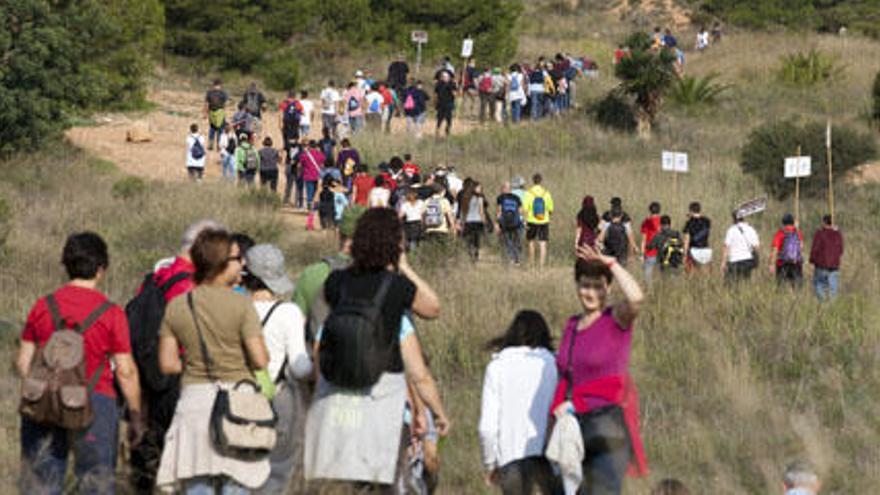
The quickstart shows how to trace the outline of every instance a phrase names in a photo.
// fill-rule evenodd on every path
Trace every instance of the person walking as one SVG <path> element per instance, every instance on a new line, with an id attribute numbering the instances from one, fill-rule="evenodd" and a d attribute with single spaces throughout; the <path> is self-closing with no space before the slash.
<path id="1" fill-rule="evenodd" d="M 344 114 L 347 118 L 352 134 L 356 134 L 364 127 L 364 108 L 365 104 L 364 100 L 365 94 L 364 90 L 355 82 L 350 82 L 345 92 L 342 97 L 342 102 L 344 106 Z"/>
<path id="2" fill-rule="evenodd" d="M 315 110 L 315 106 L 313 101 L 309 99 L 309 92 L 306 90 L 300 90 L 299 101 L 301 106 L 300 127 L 300 133 L 302 137 L 309 137 L 314 119 Z"/>
<path id="3" fill-rule="evenodd" d="M 132 357 L 128 322 L 122 309 L 108 300 L 98 289 L 109 269 L 109 257 L 106 242 L 94 232 L 81 232 L 68 237 L 63 248 L 62 261 L 69 280 L 67 284 L 37 301 L 30 310 L 21 335 L 15 366 L 21 380 L 21 455 L 19 489 L 22 494 L 63 493 L 69 489 L 66 479 L 68 456 L 72 451 L 75 462 L 73 472 L 80 494 L 115 494 L 115 471 L 121 401 L 117 402 L 117 388 L 123 396 L 129 419 L 129 445 L 136 449 L 147 429 L 141 407 L 141 392 L 138 370 Z M 49 394 L 58 395 L 60 414 L 56 416 L 48 405 Z M 83 367 L 84 375 L 70 380 L 77 364 Z M 90 408 L 93 420 L 85 422 L 81 408 Z M 63 359 L 70 360 L 73 355 L 77 362 L 60 365 Z"/>
<path id="4" fill-rule="evenodd" d="M 406 86 L 410 70 L 408 65 L 405 60 L 405 55 L 402 51 L 398 56 L 396 60 L 389 65 L 387 73 L 387 78 L 388 83 L 398 94 L 402 93 Z"/>
<path id="5" fill-rule="evenodd" d="M 542 59 L 540 60 L 528 75 L 528 94 L 532 120 L 536 121 L 544 115 L 545 95 L 545 80 L 546 74 L 544 71 Z"/>
<path id="6" fill-rule="evenodd" d="M 813 277 L 812 281 L 815 294 L 820 301 L 829 301 L 836 298 L 839 290 L 839 271 L 844 250 L 844 240 L 842 234 L 834 224 L 830 215 L 825 215 L 822 219 L 822 224 L 813 237 L 809 261 L 813 266 Z"/>
<path id="7" fill-rule="evenodd" d="M 300 154 L 299 161 L 302 172 L 302 177 L 305 189 L 305 207 L 311 211 L 314 204 L 323 166 L 326 158 L 318 148 L 316 141 L 312 140 L 308 142 L 308 147 Z"/>
<path id="8" fill-rule="evenodd" d="M 406 241 L 407 251 L 411 252 L 417 248 L 422 236 L 425 206 L 424 202 L 418 198 L 418 192 L 416 188 L 412 187 L 408 187 L 405 194 L 405 199 L 399 207 L 399 215 L 403 224 Z"/>
<path id="9" fill-rule="evenodd" d="M 422 87 L 422 81 L 413 81 L 411 86 L 406 90 L 403 107 L 407 122 L 407 131 L 418 139 L 421 139 L 423 126 L 426 118 L 427 110 L 427 104 L 429 97 L 424 91 Z"/>
<path id="10" fill-rule="evenodd" d="M 800 460 L 791 463 L 786 467 L 782 481 L 785 495 L 819 495 L 822 485 L 821 481 L 815 468 L 808 462 Z"/>
<path id="11" fill-rule="evenodd" d="M 222 174 L 223 178 L 229 182 L 235 182 L 236 174 L 235 151 L 237 147 L 237 137 L 233 128 L 230 124 L 226 124 L 225 129 L 218 143 L 220 151 Z"/>
<path id="12" fill-rule="evenodd" d="M 770 264 L 770 273 L 776 275 L 776 279 L 780 284 L 787 283 L 794 287 L 799 287 L 803 280 L 803 233 L 797 228 L 794 216 L 788 213 L 783 216 L 781 229 L 777 231 L 771 243 Z"/>
<path id="13" fill-rule="evenodd" d="M 526 192 L 523 207 L 526 214 L 526 221 L 527 225 L 526 238 L 528 242 L 529 264 L 534 267 L 535 257 L 535 245 L 537 241 L 539 252 L 538 267 L 542 269 L 546 265 L 547 247 L 551 219 L 554 209 L 554 204 L 551 194 L 543 186 L 543 177 L 540 173 L 533 175 L 533 186 Z"/>
<path id="14" fill-rule="evenodd" d="M 226 126 L 226 114 L 225 107 L 228 100 L 228 95 L 222 88 L 222 84 L 220 79 L 215 79 L 211 89 L 206 93 L 203 111 L 203 118 L 208 121 L 209 126 L 208 143 L 208 150 L 213 150 L 215 143 L 219 145 L 220 137 Z"/>
<path id="15" fill-rule="evenodd" d="M 462 192 L 459 204 L 459 212 L 462 234 L 472 261 L 476 262 L 479 258 L 481 241 L 486 228 L 487 218 L 487 214 L 485 208 L 486 201 L 482 191 L 482 186 L 478 181 L 473 181 L 466 185 Z"/>
<path id="16" fill-rule="evenodd" d="M 649 206 L 649 215 L 643 222 L 640 229 L 641 237 L 641 251 L 643 254 L 644 277 L 647 284 L 651 284 L 653 271 L 657 264 L 658 260 L 658 251 L 657 247 L 648 248 L 652 240 L 661 230 L 660 214 L 661 210 L 661 206 L 659 202 L 654 201 Z"/>
<path id="17" fill-rule="evenodd" d="M 521 68 L 519 64 L 514 64 L 510 66 L 507 84 L 508 88 L 507 100 L 510 106 L 510 119 L 512 123 L 516 124 L 520 122 L 522 114 L 522 110 L 526 105 L 527 101 L 526 82 Z"/>
<path id="18" fill-rule="evenodd" d="M 433 184 L 433 194 L 425 202 L 425 211 L 423 219 L 424 227 L 424 239 L 428 241 L 441 244 L 445 246 L 456 232 L 457 228 L 453 212 L 453 208 L 447 196 L 447 190 L 445 185 L 440 182 Z"/>
<path id="19" fill-rule="evenodd" d="M 709 242 L 711 231 L 711 222 L 709 218 L 703 216 L 700 202 L 692 202 L 689 206 L 688 220 L 685 224 L 683 231 L 684 237 L 684 247 L 686 255 L 686 270 L 691 271 L 697 271 L 711 263 L 713 252 L 710 246 Z"/>
<path id="20" fill-rule="evenodd" d="M 278 178 L 279 172 L 278 163 L 280 159 L 280 154 L 278 150 L 273 147 L 272 137 L 266 136 L 263 141 L 263 147 L 259 151 L 260 159 L 259 174 L 261 187 L 265 188 L 268 187 L 273 193 L 277 192 Z"/>
<path id="21" fill-rule="evenodd" d="M 532 494 L 537 490 L 545 494 L 557 493 L 559 484 L 551 466 L 543 454 L 549 419 L 548 415 L 557 383 L 557 372 L 549 327 L 541 314 L 531 310 L 522 310 L 517 313 L 505 334 L 491 340 L 487 347 L 495 352 L 485 372 L 482 391 L 481 410 L 478 429 L 487 486 L 498 485 L 504 495 Z"/>
<path id="22" fill-rule="evenodd" d="M 169 303 L 160 329 L 159 366 L 161 372 L 168 375 L 182 374 L 182 387 L 180 399 L 167 435 L 157 478 L 157 488 L 164 489 L 182 486 L 187 494 L 214 493 L 215 488 L 225 494 L 239 494 L 260 487 L 270 474 L 269 459 L 248 460 L 221 453 L 214 445 L 209 433 L 212 408 L 219 389 L 231 387 L 242 380 L 256 381 L 261 392 L 270 400 L 274 395 L 274 385 L 267 371 L 269 357 L 256 311 L 251 301 L 231 289 L 241 277 L 243 255 L 228 232 L 220 230 L 205 230 L 200 233 L 191 249 L 196 287 L 184 297 L 176 298 Z"/>
<path id="23" fill-rule="evenodd" d="M 283 138 L 283 142 L 287 143 L 298 140 L 304 135 L 302 125 L 303 117 L 305 111 L 303 101 L 296 99 L 296 92 L 293 90 L 289 90 L 286 98 L 279 103 L 278 126 Z"/>
<path id="24" fill-rule="evenodd" d="M 260 495 L 271 495 L 287 493 L 292 478 L 296 475 L 301 476 L 305 417 L 307 407 L 304 388 L 301 381 L 311 376 L 313 367 L 309 351 L 306 347 L 305 330 L 305 320 L 299 306 L 284 299 L 293 292 L 294 284 L 287 276 L 284 255 L 278 247 L 268 244 L 259 244 L 248 249 L 245 255 L 247 270 L 242 279 L 244 287 L 250 296 L 261 322 L 262 331 L 268 353 L 267 373 L 277 387 L 272 403 L 278 417 L 276 428 L 279 436 L 269 457 L 270 473 L 265 483 L 253 493 Z"/>
<path id="25" fill-rule="evenodd" d="M 568 319 L 561 339 L 557 356 L 557 367 L 560 379 L 555 392 L 552 409 L 558 420 L 572 413 L 580 426 L 583 444 L 582 477 L 579 488 L 581 493 L 618 495 L 622 493 L 624 478 L 628 465 L 638 475 L 647 475 L 647 463 L 639 431 L 638 394 L 630 373 L 630 361 L 634 324 L 644 299 L 642 289 L 632 275 L 614 257 L 603 255 L 591 246 L 579 247 L 575 271 L 576 290 L 583 312 Z M 623 295 L 623 300 L 613 305 L 608 302 L 611 283 L 616 281 Z"/>
<path id="26" fill-rule="evenodd" d="M 457 87 L 450 72 L 444 70 L 440 73 L 440 77 L 435 86 L 437 121 L 435 135 L 439 136 L 442 124 L 445 122 L 445 136 L 449 136 L 451 129 L 455 107 L 455 95 Z"/>
<path id="27" fill-rule="evenodd" d="M 377 132 L 381 130 L 383 123 L 382 118 L 384 114 L 385 99 L 381 93 L 375 87 L 369 87 L 365 97 L 366 111 L 366 127 L 372 131 Z"/>
<path id="28" fill-rule="evenodd" d="M 337 89 L 334 81 L 330 80 L 325 88 L 322 90 L 320 95 L 321 107 L 322 127 L 330 130 L 333 137 L 339 137 L 336 130 L 338 117 L 341 114 L 339 106 L 342 99 Z"/>
<path id="29" fill-rule="evenodd" d="M 523 205 L 520 197 L 512 193 L 510 182 L 505 182 L 502 187 L 501 194 L 497 197 L 496 202 L 497 209 L 496 218 L 499 232 L 501 236 L 504 247 L 504 253 L 507 260 L 518 266 L 520 262 L 522 254 L 522 249 Z"/>
<path id="30" fill-rule="evenodd" d="M 728 282 L 734 282 L 749 279 L 753 270 L 758 265 L 758 251 L 760 244 L 758 235 L 754 228 L 745 221 L 744 217 L 738 210 L 733 213 L 734 223 L 726 232 L 722 257 L 721 270 Z"/>
<path id="31" fill-rule="evenodd" d="M 577 224 L 575 240 L 575 253 L 579 247 L 584 245 L 596 247 L 599 233 L 599 227 L 600 221 L 593 196 L 588 195 L 583 198 L 581 208 L 577 216 Z"/>
<path id="32" fill-rule="evenodd" d="M 252 118 L 252 131 L 258 138 L 261 134 L 262 130 L 262 113 L 265 108 L 267 100 L 261 91 L 257 87 L 256 82 L 252 82 L 244 94 L 240 103 L 242 104 L 244 109 Z"/>
<path id="33" fill-rule="evenodd" d="M 484 124 L 487 119 L 493 119 L 495 114 L 497 102 L 497 94 L 493 92 L 494 80 L 492 72 L 487 66 L 477 81 L 477 87 L 479 94 L 480 103 L 479 116 L 479 120 L 480 124 Z"/>
<path id="34" fill-rule="evenodd" d="M 255 134 L 250 135 L 242 134 L 239 138 L 239 144 L 236 150 L 236 161 L 239 185 L 246 185 L 250 187 L 254 185 L 256 176 L 260 167 L 260 154 L 255 148 L 254 142 Z"/>
<path id="35" fill-rule="evenodd" d="M 201 182 L 203 178 L 206 158 L 207 154 L 205 147 L 205 137 L 199 133 L 199 129 L 197 124 L 193 123 L 190 127 L 190 132 L 186 139 L 186 148 L 187 152 L 186 163 L 186 167 L 189 178 L 196 182 Z"/>
<path id="36" fill-rule="evenodd" d="M 656 252 L 655 264 L 659 265 L 660 270 L 665 276 L 679 271 L 685 263 L 685 256 L 684 243 L 680 232 L 672 229 L 671 224 L 671 218 L 667 215 L 662 215 L 659 221 L 660 229 L 652 238 L 651 242 L 646 245 L 646 249 Z"/>

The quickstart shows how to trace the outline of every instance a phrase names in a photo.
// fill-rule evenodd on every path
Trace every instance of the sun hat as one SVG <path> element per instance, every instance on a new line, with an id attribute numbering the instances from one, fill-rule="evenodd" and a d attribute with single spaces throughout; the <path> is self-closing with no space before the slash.
<path id="1" fill-rule="evenodd" d="M 355 77 L 363 77 L 364 74 L 362 70 L 357 70 L 355 73 Z"/>
<path id="2" fill-rule="evenodd" d="M 353 205 L 344 210 L 339 227 L 339 234 L 350 239 L 354 234 L 357 224 L 359 220 L 366 210 L 366 208 L 360 205 Z"/>
<path id="3" fill-rule="evenodd" d="M 246 268 L 248 273 L 259 279 L 276 295 L 291 294 L 294 288 L 294 284 L 287 275 L 285 265 L 284 255 L 278 247 L 268 244 L 259 244 L 248 250 L 246 254 Z"/>

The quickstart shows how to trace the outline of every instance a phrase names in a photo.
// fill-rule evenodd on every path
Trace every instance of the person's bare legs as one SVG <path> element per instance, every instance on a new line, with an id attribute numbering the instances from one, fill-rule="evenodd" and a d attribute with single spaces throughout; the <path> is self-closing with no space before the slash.
<path id="1" fill-rule="evenodd" d="M 547 248 L 547 241 L 539 241 L 539 248 L 540 252 L 539 263 L 539 268 L 542 269 L 544 268 L 546 262 Z"/>
<path id="2" fill-rule="evenodd" d="M 535 242 L 534 240 L 530 240 L 529 242 L 528 240 L 528 254 L 529 266 L 534 266 L 535 250 Z"/>

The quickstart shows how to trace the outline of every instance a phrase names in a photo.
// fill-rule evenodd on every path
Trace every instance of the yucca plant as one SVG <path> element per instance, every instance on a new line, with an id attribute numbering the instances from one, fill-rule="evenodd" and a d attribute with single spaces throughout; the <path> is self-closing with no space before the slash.
<path id="1" fill-rule="evenodd" d="M 730 89 L 731 85 L 716 82 L 719 76 L 716 72 L 703 77 L 685 75 L 678 79 L 676 83 L 670 89 L 668 96 L 671 100 L 680 105 L 690 107 L 715 104 L 722 95 Z"/>
<path id="2" fill-rule="evenodd" d="M 813 48 L 808 53 L 798 52 L 784 55 L 781 60 L 781 65 L 779 69 L 779 79 L 784 83 L 795 86 L 811 86 L 829 80 L 840 70 L 829 56 Z"/>

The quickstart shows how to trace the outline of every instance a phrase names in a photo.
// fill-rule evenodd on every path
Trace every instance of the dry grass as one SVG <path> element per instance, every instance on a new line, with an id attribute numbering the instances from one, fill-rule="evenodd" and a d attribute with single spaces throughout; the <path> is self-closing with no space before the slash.
<path id="1" fill-rule="evenodd" d="M 670 108 L 651 143 L 601 130 L 580 115 L 516 129 L 497 128 L 447 141 L 362 138 L 357 144 L 371 164 L 409 150 L 427 167 L 444 161 L 483 181 L 492 194 L 503 179 L 542 171 L 557 201 L 551 244 L 551 267 L 542 273 L 502 268 L 493 256 L 473 267 L 460 255 L 440 264 L 434 260 L 419 265 L 443 298 L 443 317 L 419 329 L 456 427 L 443 451 L 442 493 L 483 493 L 476 428 L 483 368 L 490 357 L 481 344 L 502 331 L 517 310 L 528 307 L 542 311 L 558 333 L 566 317 L 578 311 L 571 276 L 574 214 L 583 194 L 593 194 L 602 205 L 614 194 L 624 197 L 627 210 L 640 220 L 649 201 L 658 199 L 677 224 L 682 223 L 687 202 L 698 199 L 715 225 L 711 241 L 718 252 L 730 207 L 761 192 L 758 185 L 738 170 L 739 149 L 750 129 L 765 120 L 785 115 L 819 118 L 829 112 L 838 120 L 856 124 L 880 55 L 879 45 L 858 39 L 745 34 L 728 36 L 722 46 L 690 61 L 689 71 L 700 74 L 717 71 L 737 88 L 734 96 L 707 112 L 689 114 Z M 834 305 L 819 306 L 808 292 L 779 291 L 764 272 L 753 283 L 732 291 L 722 285 L 718 274 L 662 281 L 653 289 L 637 325 L 632 364 L 641 389 L 645 439 L 655 480 L 668 476 L 683 478 L 699 493 L 736 494 L 777 492 L 781 467 L 793 457 L 808 457 L 821 468 L 827 493 L 871 493 L 880 479 L 878 369 L 880 315 L 876 295 L 880 289 L 880 243 L 876 235 L 880 188 L 839 186 L 839 217 L 848 245 L 842 279 L 844 294 Z M 58 151 L 3 164 L 0 191 L 15 206 L 14 230 L 0 264 L 0 317 L 12 323 L 3 335 L 2 357 L 10 363 L 17 329 L 32 301 L 62 281 L 57 252 L 66 233 L 92 227 L 110 240 L 114 265 L 106 289 L 117 302 L 128 298 L 143 271 L 158 257 L 170 254 L 180 231 L 189 220 L 207 215 L 284 246 L 293 272 L 333 248 L 327 237 L 308 237 L 279 223 L 268 211 L 239 203 L 238 192 L 218 185 L 151 184 L 143 195 L 126 202 L 111 198 L 109 189 L 122 176 L 111 167 L 62 147 Z M 845 79 L 805 92 L 785 89 L 775 83 L 773 71 L 781 54 L 814 46 L 838 55 L 847 68 Z M 16 473 L 18 443 L 14 380 L 9 372 L 0 382 L 0 391 L 8 397 L 0 417 L 0 447 L 7 453 L 0 465 L 0 485 L 10 484 Z M 692 172 L 674 185 L 659 169 L 659 150 L 671 148 L 690 151 Z M 765 244 L 788 204 L 771 203 L 769 211 L 754 220 Z M 825 205 L 812 199 L 803 205 L 805 229 L 812 231 Z M 614 83 L 608 79 L 580 86 L 583 99 L 596 97 Z M 550 48 L 536 41 L 520 46 L 526 56 Z M 627 494 L 646 493 L 647 481 L 629 483 Z"/>

